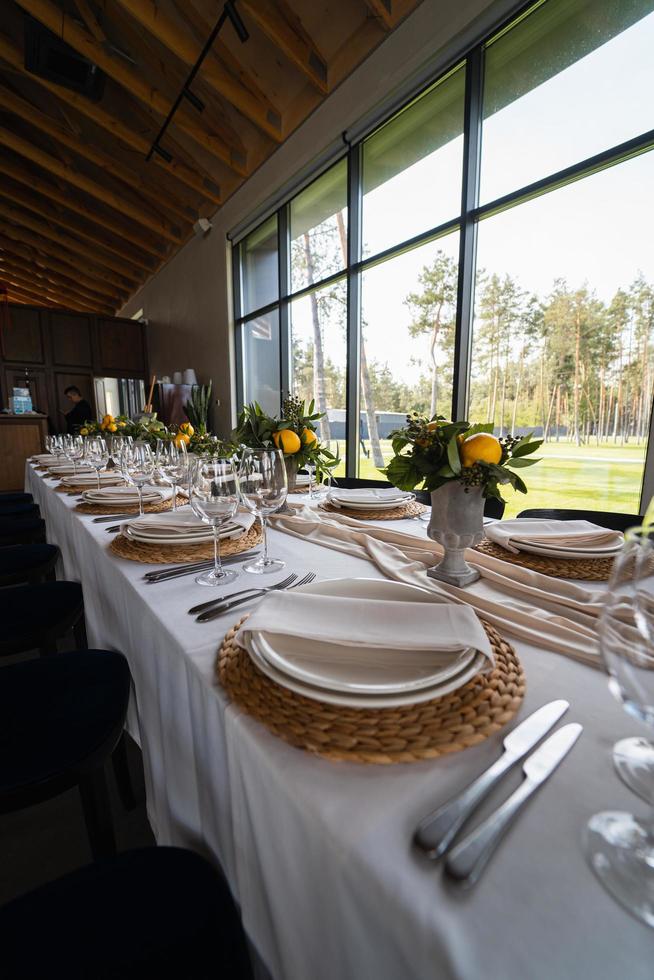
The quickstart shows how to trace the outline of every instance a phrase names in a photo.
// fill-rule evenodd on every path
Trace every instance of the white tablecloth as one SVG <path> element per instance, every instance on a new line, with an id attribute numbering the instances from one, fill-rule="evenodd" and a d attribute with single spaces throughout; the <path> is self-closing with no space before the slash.
<path id="1" fill-rule="evenodd" d="M 497 757 L 502 747 L 500 734 L 464 752 L 430 762 L 386 767 L 330 763 L 289 747 L 231 705 L 213 681 L 214 655 L 235 614 L 202 626 L 187 615 L 188 607 L 209 597 L 188 577 L 150 587 L 142 581 L 146 566 L 110 556 L 106 527 L 73 512 L 75 501 L 54 491 L 28 464 L 25 480 L 48 524 L 48 538 L 62 548 L 65 576 L 83 583 L 89 644 L 123 651 L 129 659 L 136 692 L 128 724 L 143 748 L 149 815 L 158 842 L 190 847 L 220 860 L 242 910 L 245 928 L 276 980 L 549 980 L 652 980 L 654 933 L 620 908 L 599 885 L 585 861 L 580 840 L 587 820 L 598 809 L 624 809 L 643 814 L 647 807 L 624 787 L 612 770 L 611 748 L 615 739 L 643 731 L 610 697 L 604 674 L 560 656 L 516 643 L 527 677 L 527 692 L 520 718 L 552 698 L 566 697 L 572 704 L 565 721 L 580 721 L 586 729 L 575 749 L 516 822 L 476 888 L 466 894 L 409 846 L 418 819 L 465 785 Z M 272 531 L 269 547 L 296 572 L 317 571 L 320 577 L 380 576 L 370 563 Z M 504 798 L 521 777 L 514 772 L 484 805 L 482 816 Z M 424 524 L 406 521 L 402 527 L 424 535 Z"/>

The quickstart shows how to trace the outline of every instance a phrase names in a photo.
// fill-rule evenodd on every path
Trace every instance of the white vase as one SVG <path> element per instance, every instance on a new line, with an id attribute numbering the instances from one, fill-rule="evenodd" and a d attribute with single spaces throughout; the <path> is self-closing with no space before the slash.
<path id="1" fill-rule="evenodd" d="M 426 572 L 430 577 L 461 587 L 471 584 L 480 577 L 480 573 L 466 562 L 464 556 L 465 549 L 475 546 L 484 538 L 483 519 L 484 500 L 481 487 L 464 488 L 458 480 L 451 480 L 431 493 L 431 515 L 427 533 L 430 538 L 443 546 L 445 554 L 441 562 Z"/>

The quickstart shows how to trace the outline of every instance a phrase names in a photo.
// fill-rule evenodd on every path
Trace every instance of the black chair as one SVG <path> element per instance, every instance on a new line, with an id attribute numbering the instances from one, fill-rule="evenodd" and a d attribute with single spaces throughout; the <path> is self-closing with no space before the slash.
<path id="1" fill-rule="evenodd" d="M 527 509 L 518 514 L 518 518 L 537 518 L 567 520 L 586 520 L 605 528 L 623 532 L 632 527 L 642 525 L 642 516 L 620 513 L 575 509 L 557 509 L 537 508 L 535 509 Z"/>
<path id="2" fill-rule="evenodd" d="M 0 493 L 0 504 L 19 503 L 34 503 L 32 494 L 26 492 L 11 491 Z"/>
<path id="3" fill-rule="evenodd" d="M 18 585 L 9 589 L 0 589 L 0 656 L 6 656 L 38 648 L 42 656 L 57 649 L 57 641 L 72 629 L 78 650 L 86 646 L 86 636 L 82 589 L 78 583 L 63 581 L 56 581 L 32 585 Z"/>
<path id="4" fill-rule="evenodd" d="M 38 518 L 24 518 L 4 517 L 0 514 L 0 546 L 19 544 L 36 543 L 46 542 L 46 529 L 45 520 Z"/>
<path id="5" fill-rule="evenodd" d="M 154 847 L 127 852 L 73 872 L 12 901 L 0 911 L 0 941 L 3 980 L 22 980 L 49 977 L 73 980 L 141 980 L 158 977 L 180 980 L 204 980 L 209 977 L 224 980 L 250 980 L 253 976 L 241 920 L 229 890 L 221 875 L 197 854 L 174 847 Z"/>
<path id="6" fill-rule="evenodd" d="M 46 580 L 55 578 L 55 567 L 59 554 L 59 550 L 55 545 L 43 544 L 24 544 L 4 547 L 0 547 L 0 586 L 6 586 L 18 584 L 33 584 Z"/>
<path id="7" fill-rule="evenodd" d="M 334 479 L 333 482 L 337 487 L 346 488 L 387 488 L 392 485 L 387 481 L 352 478 L 339 477 Z M 505 507 L 504 501 L 494 498 L 489 498 L 485 501 L 484 512 L 484 516 L 501 519 L 503 515 Z M 414 491 L 417 501 L 427 506 L 431 506 L 431 501 L 430 492 L 423 490 Z"/>
<path id="8" fill-rule="evenodd" d="M 120 654 L 102 650 L 86 650 L 59 654 L 48 658 L 28 660 L 3 667 L 0 673 L 0 812 L 11 812 L 42 802 L 78 785 L 92 853 L 95 859 L 115 854 L 115 842 L 104 766 L 121 739 L 127 710 L 131 680 L 127 660 Z"/>
<path id="9" fill-rule="evenodd" d="M 39 507 L 32 502 L 24 501 L 4 502 L 0 501 L 0 517 L 5 518 L 32 519 L 41 517 Z"/>

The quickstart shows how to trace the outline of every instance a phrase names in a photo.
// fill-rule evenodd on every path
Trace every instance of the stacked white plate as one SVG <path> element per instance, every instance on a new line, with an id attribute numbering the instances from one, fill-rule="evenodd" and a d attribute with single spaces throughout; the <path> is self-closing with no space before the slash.
<path id="1" fill-rule="evenodd" d="M 61 479 L 61 483 L 66 486 L 76 486 L 94 488 L 98 487 L 97 472 L 93 471 L 88 473 L 82 473 L 75 476 L 67 476 Z M 111 486 L 123 485 L 125 481 L 121 475 L 113 472 L 100 472 L 100 485 Z"/>
<path id="2" fill-rule="evenodd" d="M 108 486 L 84 491 L 82 495 L 85 502 L 96 504 L 127 505 L 139 504 L 138 490 L 133 486 Z M 143 503 L 156 503 L 172 497 L 172 491 L 160 490 L 149 487 L 143 490 Z"/>
<path id="3" fill-rule="evenodd" d="M 344 489 L 332 488 L 327 494 L 327 500 L 332 506 L 364 511 L 369 510 L 390 510 L 402 507 L 414 500 L 416 495 L 392 488 L 370 488 Z"/>
<path id="4" fill-rule="evenodd" d="M 486 536 L 492 541 L 512 551 L 517 551 L 544 557 L 575 559 L 585 559 L 613 557 L 621 551 L 624 539 L 622 533 L 601 527 L 582 520 L 568 521 L 519 518 L 514 520 L 499 521 L 485 528 Z"/>
<path id="5" fill-rule="evenodd" d="M 344 647 L 337 643 L 310 641 L 296 636 L 252 630 L 247 636 L 246 648 L 253 661 L 266 676 L 292 691 L 325 703 L 358 708 L 386 708 L 427 701 L 458 689 L 489 665 L 487 656 L 475 647 L 458 647 L 444 653 L 443 648 L 412 655 L 410 651 L 381 648 L 367 649 L 364 656 L 358 656 L 359 647 L 353 644 L 354 657 L 343 656 Z M 333 596 L 403 602 L 432 603 L 440 601 L 430 592 L 408 585 L 384 580 L 350 579 L 313 583 L 293 591 L 318 596 Z"/>
<path id="6" fill-rule="evenodd" d="M 131 541 L 150 544 L 195 544 L 213 541 L 213 531 L 211 526 L 203 522 L 194 513 L 187 511 L 177 512 L 167 511 L 160 514 L 153 514 L 131 520 L 123 524 L 121 528 L 122 534 Z M 239 537 L 250 527 L 254 520 L 254 516 L 238 514 L 221 528 L 219 534 L 220 539 L 235 538 Z"/>

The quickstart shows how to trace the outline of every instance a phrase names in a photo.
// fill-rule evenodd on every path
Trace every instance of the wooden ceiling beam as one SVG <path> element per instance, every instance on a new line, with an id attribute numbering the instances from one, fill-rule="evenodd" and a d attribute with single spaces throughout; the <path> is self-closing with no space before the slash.
<path id="1" fill-rule="evenodd" d="M 94 248 L 90 248 L 83 242 L 57 231 L 46 222 L 34 218 L 30 214 L 6 204 L 0 199 L 0 214 L 6 220 L 36 233 L 73 253 L 78 255 L 91 266 L 95 266 L 99 274 L 120 289 L 130 291 L 140 280 L 140 275 L 124 263 L 119 263 L 113 258 L 100 253 Z"/>
<path id="2" fill-rule="evenodd" d="M 125 200 L 108 188 L 65 165 L 33 144 L 7 129 L 0 126 L 0 143 L 46 170 L 101 201 L 123 215 L 127 207 Z M 130 206 L 128 217 L 142 226 L 148 228 L 159 236 L 174 244 L 181 244 L 182 234 L 179 228 L 170 226 L 163 220 L 132 206 Z"/>
<path id="3" fill-rule="evenodd" d="M 392 0 L 363 0 L 380 25 L 387 31 L 392 30 L 395 25 L 395 21 L 393 13 L 393 4 Z"/>
<path id="4" fill-rule="evenodd" d="M 15 250 L 6 250 L 4 246 L 0 245 L 0 268 L 5 267 L 21 275 L 47 281 L 62 293 L 70 294 L 84 302 L 110 308 L 115 301 L 108 297 L 94 293 L 70 278 L 54 272 L 45 264 L 41 266 L 34 261 L 26 258 Z"/>
<path id="5" fill-rule="evenodd" d="M 15 285 L 9 278 L 2 280 L 8 288 L 8 297 L 11 301 L 15 295 L 24 303 L 39 306 L 55 306 L 60 307 L 64 305 L 48 296 L 45 292 L 38 290 L 34 287 L 30 289 L 26 287 Z M 72 304 L 67 308 L 81 312 Z"/>
<path id="6" fill-rule="evenodd" d="M 122 305 L 125 298 L 105 282 L 80 270 L 74 257 L 59 253 L 55 256 L 51 253 L 51 242 L 41 240 L 35 235 L 9 225 L 3 225 L 0 220 L 0 248 L 10 254 L 16 254 L 46 269 L 51 269 L 69 278 L 73 278 L 87 289 L 105 296 L 110 304 Z"/>
<path id="7" fill-rule="evenodd" d="M 277 45 L 284 54 L 322 94 L 328 94 L 328 66 L 313 40 L 303 26 L 301 21 L 285 0 L 239 0 L 239 8 L 248 13 L 265 35 Z"/>
<path id="8" fill-rule="evenodd" d="M 126 296 L 135 288 L 136 284 L 126 283 L 119 277 L 108 270 L 98 268 L 84 259 L 84 246 L 72 251 L 66 250 L 62 251 L 60 247 L 54 248 L 53 243 L 53 234 L 48 228 L 48 235 L 34 232 L 24 221 L 18 222 L 10 221 L 0 215 L 0 228 L 5 235 L 33 246 L 43 253 L 49 258 L 53 252 L 57 255 L 58 259 L 63 259 L 77 275 L 84 274 L 88 279 L 92 279 L 100 284 L 104 282 L 106 286 L 111 286 L 113 292 L 121 297 Z"/>
<path id="9" fill-rule="evenodd" d="M 0 57 L 16 71 L 22 73 L 55 95 L 61 102 L 70 106 L 105 130 L 114 138 L 120 140 L 123 144 L 145 157 L 149 151 L 151 145 L 141 134 L 134 131 L 117 118 L 86 98 L 63 87 L 25 70 L 23 53 L 8 39 L 0 33 Z M 188 167 L 184 162 L 176 158 L 169 162 L 155 155 L 151 161 L 155 166 L 163 169 L 190 189 L 194 190 L 216 205 L 222 204 L 220 189 L 216 183 Z"/>
<path id="10" fill-rule="evenodd" d="M 16 203 L 49 222 L 56 224 L 64 228 L 102 250 L 101 255 L 106 248 L 106 240 L 101 233 L 93 233 L 79 227 L 77 223 L 65 215 L 55 212 L 48 208 L 47 201 L 40 200 L 19 188 L 0 183 L 0 197 L 11 203 Z M 127 255 L 124 250 L 121 254 L 122 260 L 111 257 L 113 263 L 110 267 L 129 278 L 137 275 L 132 264 L 133 260 L 131 254 Z M 150 274 L 154 271 L 152 267 L 146 267 L 145 272 Z M 138 262 L 139 270 L 144 267 Z"/>
<path id="11" fill-rule="evenodd" d="M 0 156 L 0 171 L 18 182 L 67 209 L 80 215 L 94 225 L 98 224 L 99 215 L 85 206 L 79 199 L 74 196 L 61 191 L 56 187 L 29 171 Z M 125 237 L 124 229 L 109 218 L 103 215 L 103 225 L 107 230 L 120 237 Z M 154 270 L 155 266 L 146 262 L 140 257 L 135 257 L 130 250 L 129 255 L 130 261 L 149 274 Z M 125 258 L 127 254 L 125 247 L 119 244 L 115 245 L 108 239 L 104 241 L 104 248 L 116 254 L 121 258 Z M 137 247 L 143 251 L 150 251 L 137 242 Z M 159 261 L 162 256 L 157 251 L 154 255 Z M 134 238 L 130 237 L 125 239 L 134 243 Z"/>
<path id="12" fill-rule="evenodd" d="M 53 286 L 45 280 L 26 277 L 5 264 L 0 260 L 0 279 L 8 280 L 22 289 L 35 290 L 42 292 L 54 300 L 70 304 L 81 310 L 89 312 L 95 312 L 112 313 L 111 307 L 105 306 L 101 309 L 87 301 L 82 300 L 73 294 L 67 294 L 60 292 Z"/>
<path id="13" fill-rule="evenodd" d="M 86 0 L 74 0 L 77 9 L 86 27 L 97 41 L 101 44 L 107 43 L 107 37 Z"/>
<path id="14" fill-rule="evenodd" d="M 166 195 L 165 200 L 134 171 L 116 161 L 113 157 L 89 144 L 79 134 L 75 135 L 69 132 L 61 125 L 29 102 L 0 85 L 0 106 L 15 114 L 96 166 L 129 186 L 158 209 L 164 208 L 169 211 L 174 212 L 178 219 L 192 224 L 197 218 L 197 209 L 190 208 L 170 195 Z"/>
<path id="15" fill-rule="evenodd" d="M 211 51 L 203 63 L 199 77 L 263 132 L 277 142 L 282 141 L 282 122 L 280 113 L 263 92 L 241 67 L 225 46 L 216 41 Z M 189 0 L 174 1 L 179 13 L 204 40 L 200 43 L 188 34 L 179 31 L 179 25 L 156 0 L 118 0 L 119 4 L 151 34 L 189 67 L 195 64 L 213 27 L 207 23 Z M 225 64 L 229 58 L 231 65 Z M 228 58 L 223 57 L 226 50 Z"/>
<path id="16" fill-rule="evenodd" d="M 79 53 L 94 63 L 129 93 L 161 116 L 166 117 L 170 108 L 169 100 L 145 80 L 123 60 L 113 56 L 94 38 L 51 0 L 15 0 L 20 6 Z M 175 115 L 173 123 L 207 152 L 225 164 L 241 176 L 248 176 L 247 160 L 238 148 L 230 147 L 220 138 L 206 131 L 205 127 L 184 109 L 180 108 Z"/>

